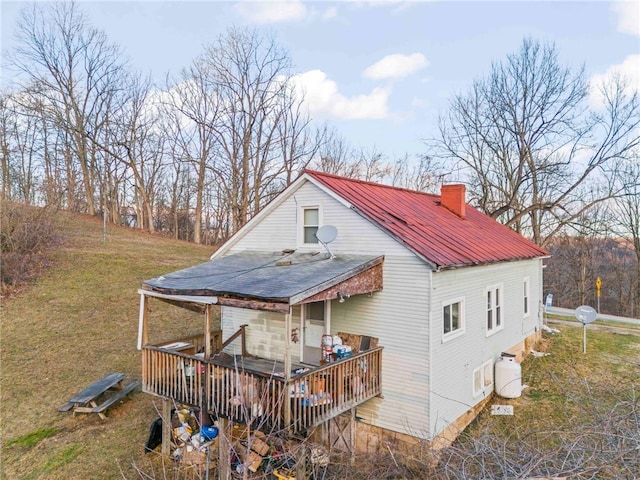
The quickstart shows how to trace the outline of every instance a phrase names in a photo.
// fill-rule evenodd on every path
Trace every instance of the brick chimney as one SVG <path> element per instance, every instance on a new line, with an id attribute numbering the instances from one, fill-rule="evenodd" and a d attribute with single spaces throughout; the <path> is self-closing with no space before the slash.
<path id="1" fill-rule="evenodd" d="M 465 219 L 465 209 L 466 205 L 465 198 L 465 184 L 449 184 L 441 186 L 441 205 L 445 207 L 460 217 Z"/>

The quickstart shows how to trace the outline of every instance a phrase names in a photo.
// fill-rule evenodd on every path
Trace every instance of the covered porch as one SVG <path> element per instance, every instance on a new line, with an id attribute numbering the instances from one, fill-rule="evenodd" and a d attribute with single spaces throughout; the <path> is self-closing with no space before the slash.
<path id="1" fill-rule="evenodd" d="M 293 311 L 298 308 L 300 325 L 305 325 L 305 304 L 326 304 L 327 321 L 321 326 L 323 335 L 334 337 L 337 332 L 331 332 L 330 311 L 331 302 L 357 295 L 371 294 L 382 289 L 382 256 L 308 254 L 291 252 L 263 253 L 252 252 L 230 255 L 144 282 L 141 291 L 138 347 L 142 352 L 142 388 L 144 392 L 178 403 L 192 405 L 219 418 L 272 430 L 286 430 L 293 433 L 303 433 L 349 410 L 381 393 L 382 347 L 365 342 L 343 358 L 317 348 L 321 354 L 316 362 L 296 353 L 303 349 L 295 344 L 298 336 L 310 338 L 319 332 L 297 332 L 292 326 Z M 247 331 L 251 326 L 243 325 L 235 331 L 223 331 L 222 322 L 213 312 L 221 306 L 273 313 L 284 320 L 284 342 L 281 355 L 257 355 L 246 342 Z M 204 318 L 202 334 L 149 343 L 150 301 L 161 301 L 202 313 Z"/>

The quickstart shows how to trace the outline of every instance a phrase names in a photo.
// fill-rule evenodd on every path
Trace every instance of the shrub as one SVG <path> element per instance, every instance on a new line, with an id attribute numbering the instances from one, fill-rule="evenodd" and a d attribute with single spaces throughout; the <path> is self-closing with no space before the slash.
<path id="1" fill-rule="evenodd" d="M 60 234 L 56 225 L 52 209 L 48 208 L 38 208 L 4 202 L 0 219 L 0 243 L 2 258 L 2 265 L 0 270 L 1 292 L 4 296 L 31 282 L 40 276 L 50 263 L 49 255 L 52 249 L 62 243 Z"/>

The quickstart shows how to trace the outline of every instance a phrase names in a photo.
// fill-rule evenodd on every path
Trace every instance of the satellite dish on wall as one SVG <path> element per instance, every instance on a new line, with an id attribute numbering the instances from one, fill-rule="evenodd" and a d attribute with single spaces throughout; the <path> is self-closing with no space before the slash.
<path id="1" fill-rule="evenodd" d="M 323 246 L 327 251 L 332 259 L 335 257 L 329 249 L 327 245 L 335 240 L 337 236 L 338 232 L 336 227 L 331 225 L 324 225 L 318 229 L 315 235 L 318 240 Z"/>

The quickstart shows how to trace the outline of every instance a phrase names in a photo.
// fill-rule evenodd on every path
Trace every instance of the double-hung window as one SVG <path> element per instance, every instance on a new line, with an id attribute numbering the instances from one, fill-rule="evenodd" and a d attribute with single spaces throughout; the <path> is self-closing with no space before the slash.
<path id="1" fill-rule="evenodd" d="M 488 288 L 486 292 L 486 326 L 487 334 L 491 334 L 503 328 L 503 289 L 502 285 L 495 285 Z"/>
<path id="2" fill-rule="evenodd" d="M 463 299 L 457 299 L 443 303 L 443 341 L 444 341 L 464 333 L 464 303 Z"/>
<path id="3" fill-rule="evenodd" d="M 525 277 L 523 280 L 523 316 L 525 317 L 529 316 L 530 312 L 530 286 L 529 277 Z"/>
<path id="4" fill-rule="evenodd" d="M 317 244 L 318 240 L 316 234 L 320 225 L 320 212 L 318 206 L 314 206 L 310 207 L 302 207 L 301 217 L 302 223 L 301 229 L 302 243 L 305 244 Z"/>

